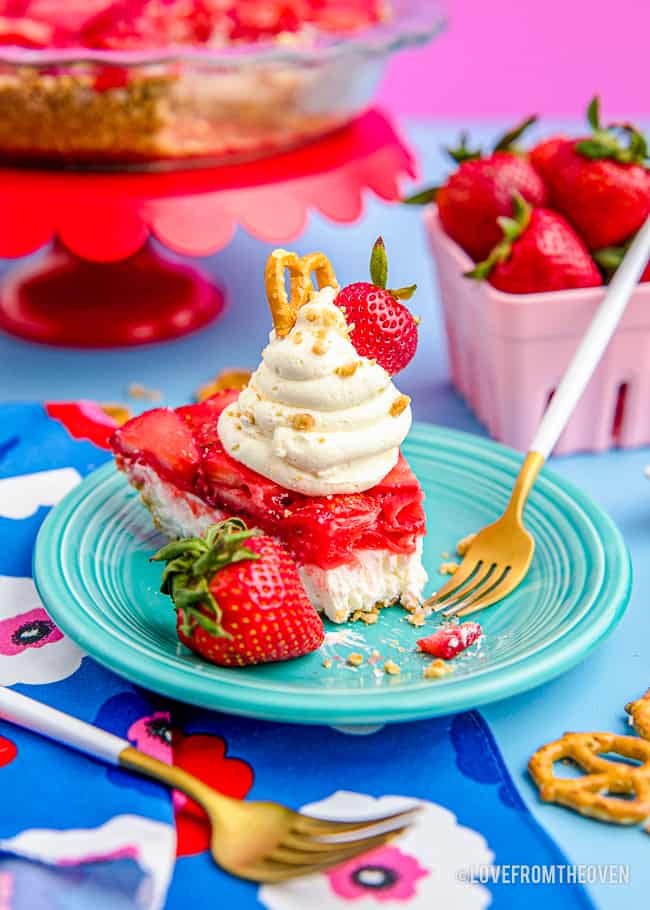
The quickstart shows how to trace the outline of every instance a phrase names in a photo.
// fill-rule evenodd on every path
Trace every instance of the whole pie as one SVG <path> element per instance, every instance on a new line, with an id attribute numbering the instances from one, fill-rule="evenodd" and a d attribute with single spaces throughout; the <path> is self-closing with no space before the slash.
<path id="1" fill-rule="evenodd" d="M 215 51 L 232 46 L 255 45 L 309 48 L 320 35 L 352 35 L 388 17 L 385 0 L 65 0 L 0 0 L 0 61 L 4 45 L 42 52 L 43 63 L 12 58 L 0 63 L 0 155 L 74 163 L 131 162 L 192 157 L 234 160 L 290 146 L 339 125 L 356 112 L 341 102 L 341 90 L 332 97 L 332 86 L 345 75 L 345 81 L 356 78 L 356 72 L 342 72 L 340 64 L 324 62 L 310 67 L 246 59 L 240 64 L 180 60 L 183 51 Z M 88 58 L 87 51 L 136 54 L 136 63 L 108 63 Z M 137 59 L 137 52 L 148 52 L 150 63 Z"/>

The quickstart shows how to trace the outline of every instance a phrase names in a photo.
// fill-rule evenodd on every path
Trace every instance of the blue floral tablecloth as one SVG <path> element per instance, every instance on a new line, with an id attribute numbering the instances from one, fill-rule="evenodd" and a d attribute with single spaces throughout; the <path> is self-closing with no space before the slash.
<path id="1" fill-rule="evenodd" d="M 0 721 L 0 910 L 135 910 L 267 907 L 271 910 L 403 908 L 473 910 L 484 908 L 591 908 L 585 891 L 576 883 L 533 886 L 521 881 L 497 881 L 491 870 L 523 864 L 538 866 L 566 865 L 567 858 L 533 818 L 519 796 L 485 720 L 475 711 L 447 718 L 361 731 L 272 724 L 195 710 L 138 689 L 98 665 L 61 634 L 44 611 L 31 578 L 31 555 L 36 534 L 48 510 L 90 471 L 111 457 L 105 447 L 112 421 L 89 402 L 61 406 L 20 403 L 0 406 L 0 682 L 124 737 L 162 760 L 175 761 L 236 798 L 274 799 L 324 815 L 346 817 L 392 807 L 415 797 L 425 805 L 418 824 L 402 839 L 327 874 L 280 885 L 259 887 L 233 879 L 214 866 L 207 851 L 208 832 L 199 809 L 180 795 L 97 762 Z"/>

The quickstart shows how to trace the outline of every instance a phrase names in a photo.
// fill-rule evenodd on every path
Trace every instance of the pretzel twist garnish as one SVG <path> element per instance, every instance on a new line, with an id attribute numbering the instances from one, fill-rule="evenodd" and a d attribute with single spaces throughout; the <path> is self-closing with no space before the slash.
<path id="1" fill-rule="evenodd" d="M 300 258 L 294 253 L 281 249 L 272 252 L 266 264 L 265 275 L 266 292 L 277 337 L 286 337 L 295 324 L 299 309 L 311 299 L 314 289 L 311 275 L 315 273 L 319 290 L 326 286 L 339 287 L 332 265 L 323 253 L 315 252 Z M 288 296 L 285 284 L 285 270 L 289 270 L 290 282 L 290 292 Z"/>
<path id="2" fill-rule="evenodd" d="M 618 824 L 637 824 L 650 816 L 650 742 L 633 737 L 604 733 L 567 733 L 560 739 L 542 747 L 530 758 L 529 771 L 539 790 L 541 798 L 545 801 L 561 804 L 589 817 Z M 581 778 L 557 778 L 554 772 L 554 763 L 563 759 L 572 759 L 585 773 Z M 632 765 L 603 757 L 607 752 L 640 762 L 640 765 Z M 630 798 L 618 798 L 615 794 L 620 794 Z"/>
<path id="3" fill-rule="evenodd" d="M 646 740 L 650 740 L 650 689 L 648 689 L 644 696 L 637 700 L 629 703 L 625 706 L 625 710 L 631 717 L 633 726 L 637 733 Z"/>

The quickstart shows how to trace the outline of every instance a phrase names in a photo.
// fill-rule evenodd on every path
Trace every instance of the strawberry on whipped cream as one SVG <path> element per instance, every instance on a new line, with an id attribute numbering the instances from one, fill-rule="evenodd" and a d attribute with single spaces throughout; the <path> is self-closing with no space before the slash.
<path id="1" fill-rule="evenodd" d="M 374 361 L 358 355 L 350 340 L 345 315 L 334 303 L 337 289 L 325 286 L 299 312 L 295 326 L 284 338 L 272 332 L 260 365 L 236 403 L 222 412 L 217 428 L 224 447 L 231 456 L 253 470 L 288 489 L 310 496 L 363 492 L 377 485 L 397 463 L 400 446 L 411 428 L 412 416 L 408 397 L 400 395 L 387 372 Z"/>

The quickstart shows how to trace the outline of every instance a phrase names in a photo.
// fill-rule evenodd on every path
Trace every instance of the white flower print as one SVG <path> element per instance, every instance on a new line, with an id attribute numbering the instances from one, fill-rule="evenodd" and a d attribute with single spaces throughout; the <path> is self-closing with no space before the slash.
<path id="1" fill-rule="evenodd" d="M 67 467 L 0 479 L 0 517 L 17 520 L 25 519 L 35 514 L 40 507 L 50 507 L 57 503 L 81 481 L 81 476 L 75 468 Z"/>
<path id="2" fill-rule="evenodd" d="M 176 834 L 172 826 L 137 815 L 119 815 L 97 828 L 63 830 L 29 829 L 10 839 L 0 840 L 0 849 L 25 858 L 51 865 L 74 866 L 128 857 L 136 862 L 142 870 L 144 878 L 138 892 L 138 906 L 145 910 L 160 910 L 164 905 L 175 862 Z"/>
<path id="3" fill-rule="evenodd" d="M 462 880 L 462 872 L 472 866 L 489 865 L 494 858 L 484 838 L 477 832 L 459 825 L 450 810 L 431 802 L 421 801 L 416 823 L 401 837 L 390 843 L 326 873 L 274 885 L 263 885 L 259 891 L 259 899 L 268 910 L 302 910 L 309 905 L 323 910 L 339 910 L 349 904 L 356 910 L 388 910 L 394 908 L 413 910 L 430 910 L 434 907 L 452 907 L 456 910 L 482 910 L 491 903 L 491 894 L 482 885 Z M 371 818 L 409 808 L 417 802 L 406 797 L 388 796 L 377 799 L 367 795 L 348 791 L 339 791 L 323 801 L 303 806 L 303 810 L 317 817 L 345 819 Z"/>
<path id="4" fill-rule="evenodd" d="M 19 683 L 30 684 L 43 684 L 57 682 L 70 676 L 77 671 L 85 653 L 57 628 L 45 611 L 32 579 L 23 577 L 12 577 L 0 575 L 0 685 L 9 686 Z"/>

